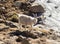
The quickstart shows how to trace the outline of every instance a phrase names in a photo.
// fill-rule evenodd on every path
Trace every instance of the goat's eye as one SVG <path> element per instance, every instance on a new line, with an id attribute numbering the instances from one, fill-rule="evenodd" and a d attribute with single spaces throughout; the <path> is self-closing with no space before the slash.
<path id="1" fill-rule="evenodd" d="M 22 25 L 23 28 L 25 28 L 25 25 Z"/>

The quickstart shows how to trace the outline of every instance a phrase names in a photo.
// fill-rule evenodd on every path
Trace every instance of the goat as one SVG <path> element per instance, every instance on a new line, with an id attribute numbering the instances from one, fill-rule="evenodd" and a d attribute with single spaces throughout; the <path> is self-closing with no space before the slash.
<path id="1" fill-rule="evenodd" d="M 19 19 L 19 27 L 18 27 L 20 30 L 22 25 L 28 26 L 31 26 L 31 30 L 32 30 L 32 26 L 37 23 L 37 19 L 30 16 L 29 16 L 22 14 L 18 14 L 19 18 L 18 21 Z M 25 29 L 26 31 L 26 26 Z"/>

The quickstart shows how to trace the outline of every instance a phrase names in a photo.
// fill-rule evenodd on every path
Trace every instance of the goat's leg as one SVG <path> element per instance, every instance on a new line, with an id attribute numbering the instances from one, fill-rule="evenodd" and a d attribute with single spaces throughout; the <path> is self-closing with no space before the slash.
<path id="1" fill-rule="evenodd" d="M 20 24 L 19 26 L 20 22 L 20 19 L 18 22 L 18 30 L 20 30 Z"/>
<path id="2" fill-rule="evenodd" d="M 31 24 L 31 31 L 33 31 L 33 26 Z"/>
<path id="3" fill-rule="evenodd" d="M 45 17 L 43 16 L 41 16 L 42 22 L 43 26 L 44 25 Z"/>
<path id="4" fill-rule="evenodd" d="M 20 18 L 19 20 L 18 25 L 18 30 L 21 30 L 21 26 L 22 26 L 20 22 Z"/>
<path id="5" fill-rule="evenodd" d="M 18 30 L 22 29 L 21 28 L 21 25 L 19 23 L 18 25 Z"/>
<path id="6" fill-rule="evenodd" d="M 26 30 L 26 25 L 25 27 L 25 32 Z"/>
<path id="7" fill-rule="evenodd" d="M 20 23 L 19 26 L 20 30 L 22 30 L 22 25 Z"/>
<path id="8" fill-rule="evenodd" d="M 33 31 L 33 28 L 31 24 L 30 31 L 30 32 Z"/>

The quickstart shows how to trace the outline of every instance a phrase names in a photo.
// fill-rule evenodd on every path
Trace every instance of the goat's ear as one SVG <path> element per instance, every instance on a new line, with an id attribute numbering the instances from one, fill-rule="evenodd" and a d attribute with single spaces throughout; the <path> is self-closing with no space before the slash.
<path id="1" fill-rule="evenodd" d="M 37 19 L 35 19 L 33 20 L 34 24 L 37 22 Z"/>

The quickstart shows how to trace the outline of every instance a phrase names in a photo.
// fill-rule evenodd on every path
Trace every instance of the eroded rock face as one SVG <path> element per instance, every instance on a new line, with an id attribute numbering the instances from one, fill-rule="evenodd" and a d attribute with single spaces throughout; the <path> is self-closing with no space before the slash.
<path id="1" fill-rule="evenodd" d="M 0 44 L 60 44 L 60 31 L 59 33 L 60 27 L 60 22 L 59 24 L 60 18 L 60 0 L 28 0 L 32 3 L 31 4 L 33 3 L 35 4 L 33 4 L 34 6 L 32 6 L 27 3 L 27 0 L 0 0 Z M 35 17 L 34 16 L 30 14 L 33 14 L 28 12 L 32 11 L 30 12 L 39 12 L 44 13 L 44 9 L 45 10 L 47 10 L 45 12 L 47 12 L 43 15 L 45 15 L 46 19 L 45 25 L 43 25 L 39 24 L 39 26 L 35 25 L 33 26 L 33 30 L 31 31 L 29 31 L 31 29 L 26 27 L 28 31 L 27 31 L 26 31 L 24 26 L 23 25 L 22 29 L 24 31 L 18 30 L 17 26 L 18 24 L 18 19 L 17 13 L 20 13 L 18 14 L 26 12 L 29 17 L 29 13 L 30 15 L 31 16 Z M 20 7 L 21 6 L 21 2 L 25 3 L 22 5 L 25 5 L 21 7 L 21 9 L 17 7 Z M 28 4 L 29 6 L 27 9 L 27 10 L 21 11 L 22 9 L 26 9 L 27 6 Z M 34 5 L 37 4 L 33 2 L 36 2 L 40 4 Z M 38 18 L 38 23 L 41 19 Z M 42 7 L 38 5 L 42 5 L 44 7 L 40 8 Z M 31 8 L 30 9 L 32 10 L 28 10 L 29 8 L 30 6 Z M 49 30 L 51 25 L 51 28 L 52 26 L 51 30 Z M 39 15 L 38 16 L 41 14 L 39 13 L 38 13 Z M 16 6 L 13 5 L 14 3 L 15 5 Z M 17 24 L 15 24 L 16 22 Z M 35 7 L 35 10 L 34 8 Z M 10 21 L 7 21 L 8 20 Z"/>
<path id="2" fill-rule="evenodd" d="M 39 29 L 38 26 L 37 27 L 35 27 L 35 29 L 33 31 L 26 31 L 27 30 L 23 31 L 22 32 L 16 29 L 15 31 L 14 28 L 11 31 L 9 31 L 10 30 L 10 28 L 7 30 L 6 31 L 0 31 L 0 41 L 5 44 L 17 44 L 17 43 L 20 43 L 20 44 L 47 44 L 47 41 L 49 44 L 53 44 L 54 42 L 52 42 L 52 41 L 59 41 L 60 38 L 57 36 L 57 34 L 55 34 L 56 32 L 51 30 L 45 30 L 40 27 Z M 58 43 L 58 42 L 55 42 L 55 43 Z M 51 40 L 53 40 L 51 41 Z M 0 24 L 1 25 L 1 24 Z"/>

